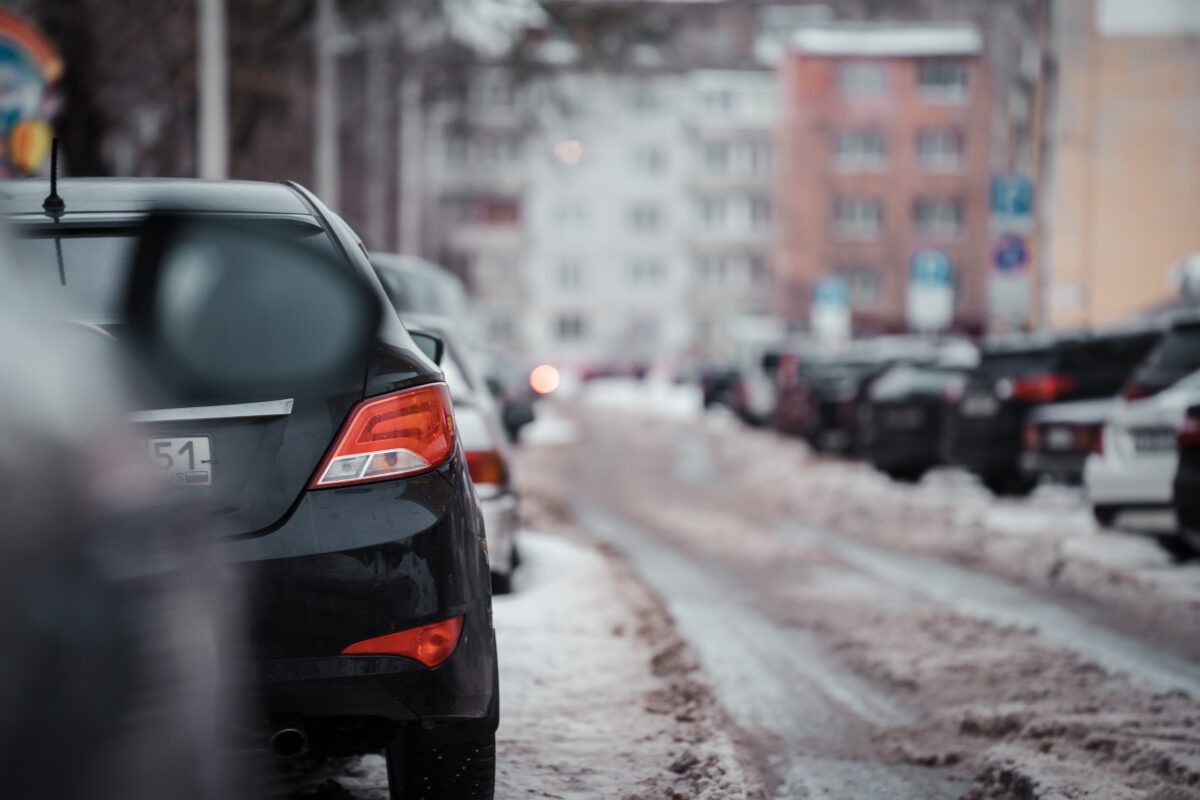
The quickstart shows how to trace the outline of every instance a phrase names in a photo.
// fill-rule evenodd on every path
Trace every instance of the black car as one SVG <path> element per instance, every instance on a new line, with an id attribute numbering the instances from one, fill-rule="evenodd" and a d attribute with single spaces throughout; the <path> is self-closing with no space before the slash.
<path id="1" fill-rule="evenodd" d="M 385 311 L 374 343 L 345 380 L 297 397 L 156 397 L 132 419 L 165 483 L 182 485 L 219 512 L 231 574 L 246 583 L 254 681 L 243 691 L 266 711 L 261 741 L 280 755 L 347 754 L 382 748 L 387 754 L 391 796 L 491 797 L 494 774 L 494 739 L 499 702 L 490 587 L 482 519 L 456 432 L 450 397 L 437 366 L 423 354 L 395 315 L 356 235 L 310 193 L 295 184 L 161 180 L 65 180 L 58 185 L 67 210 L 60 217 L 43 214 L 44 181 L 11 181 L 4 186 L 26 277 L 55 289 L 75 320 L 124 339 L 121 298 L 129 252 L 141 221 L 151 210 L 238 219 L 239 224 L 269 228 L 296 245 L 318 250 L 371 287 Z M 184 270 L 180 291 L 205 277 Z"/>
<path id="2" fill-rule="evenodd" d="M 1180 536 L 1159 540 L 1171 547 L 1176 556 L 1187 557 L 1200 553 L 1200 405 L 1194 405 L 1187 409 L 1183 423 L 1177 435 L 1179 462 L 1173 484 L 1173 503 L 1180 530 Z"/>
<path id="3" fill-rule="evenodd" d="M 862 435 L 864 453 L 877 469 L 900 481 L 916 482 L 930 469 L 943 462 L 942 440 L 948 398 L 956 397 L 965 383 L 968 372 L 966 367 L 942 365 L 898 364 L 887 370 L 870 385 Z"/>
<path id="4" fill-rule="evenodd" d="M 1038 470 L 1022 469 L 1022 456 L 1026 426 L 1034 409 L 1048 404 L 1111 397 L 1117 393 L 1161 337 L 1161 331 L 1152 329 L 1094 334 L 1068 334 L 1056 338 L 1032 336 L 990 343 L 983 351 L 980 365 L 970 374 L 962 394 L 948 418 L 947 433 L 948 450 L 953 461 L 979 476 L 986 486 L 997 494 L 1027 494 L 1038 482 Z"/>

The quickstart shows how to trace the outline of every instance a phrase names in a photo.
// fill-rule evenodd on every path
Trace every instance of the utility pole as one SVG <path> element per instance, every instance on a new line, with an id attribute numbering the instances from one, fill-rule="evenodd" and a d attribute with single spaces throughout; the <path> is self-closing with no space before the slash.
<path id="1" fill-rule="evenodd" d="M 197 165 L 199 178 L 224 179 L 228 177 L 229 101 L 229 87 L 227 54 L 228 48 L 225 0 L 198 0 L 199 35 L 198 50 L 199 111 L 197 129 L 198 156 Z"/>
<path id="2" fill-rule="evenodd" d="M 340 197 L 340 167 L 338 139 L 339 129 L 339 109 L 337 99 L 337 61 L 339 45 L 339 32 L 335 0 L 318 0 L 317 5 L 315 50 L 317 63 L 317 89 L 315 107 L 315 155 L 314 172 L 316 193 L 321 200 L 334 210 L 338 209 Z"/>
<path id="3" fill-rule="evenodd" d="M 422 178 L 421 171 L 423 141 L 422 74 L 420 65 L 409 61 L 405 66 L 400 98 L 401 120 L 399 171 L 400 169 L 399 251 L 420 256 L 421 193 Z"/>
<path id="4" fill-rule="evenodd" d="M 384 250 L 387 246 L 387 194 L 389 178 L 381 167 L 386 161 L 386 153 L 389 149 L 387 131 L 387 113 L 392 96 L 388 89 L 386 56 L 391 32 L 385 30 L 381 33 L 369 34 L 366 38 L 366 73 L 365 148 L 368 164 L 364 177 L 366 216 L 366 239 L 371 248 Z"/>

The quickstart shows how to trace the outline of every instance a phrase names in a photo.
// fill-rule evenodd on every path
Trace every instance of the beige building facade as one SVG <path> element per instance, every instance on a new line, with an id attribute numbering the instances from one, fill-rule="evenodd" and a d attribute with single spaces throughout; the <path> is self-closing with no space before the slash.
<path id="1" fill-rule="evenodd" d="M 1045 248 L 1041 260 L 1044 270 L 1043 289 L 1051 323 L 1055 328 L 1110 324 L 1178 296 L 1172 268 L 1200 249 L 1200 2 L 1193 0 L 1062 0 L 1054 4 L 1053 28 L 1058 69 L 1056 106 L 1048 137 L 1047 204 L 1042 213 Z"/>

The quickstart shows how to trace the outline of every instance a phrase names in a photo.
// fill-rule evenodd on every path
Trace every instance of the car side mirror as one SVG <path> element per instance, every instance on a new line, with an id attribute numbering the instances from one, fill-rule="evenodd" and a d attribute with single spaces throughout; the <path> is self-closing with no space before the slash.
<path id="1" fill-rule="evenodd" d="M 381 316 L 381 303 L 367 281 L 333 253 L 311 230 L 263 220 L 251 222 L 195 215 L 156 213 L 147 218 L 136 247 L 125 304 L 131 343 L 137 348 L 156 379 L 168 389 L 186 396 L 237 397 L 304 395 L 361 378 Z"/>
<path id="2" fill-rule="evenodd" d="M 444 356 L 445 344 L 441 338 L 429 333 L 421 331 L 410 331 L 410 336 L 421 351 L 425 355 L 436 364 L 440 365 Z"/>

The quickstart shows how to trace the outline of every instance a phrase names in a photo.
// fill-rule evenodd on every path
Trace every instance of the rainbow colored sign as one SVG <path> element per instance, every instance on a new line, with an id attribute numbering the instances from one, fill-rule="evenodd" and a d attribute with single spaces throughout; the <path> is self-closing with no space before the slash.
<path id="1" fill-rule="evenodd" d="M 58 50 L 38 28 L 23 17 L 8 11 L 0 10 L 0 177 L 35 175 L 45 161 L 49 152 L 52 135 L 49 119 L 53 115 L 56 99 L 55 88 L 63 73 L 64 65 Z"/>

